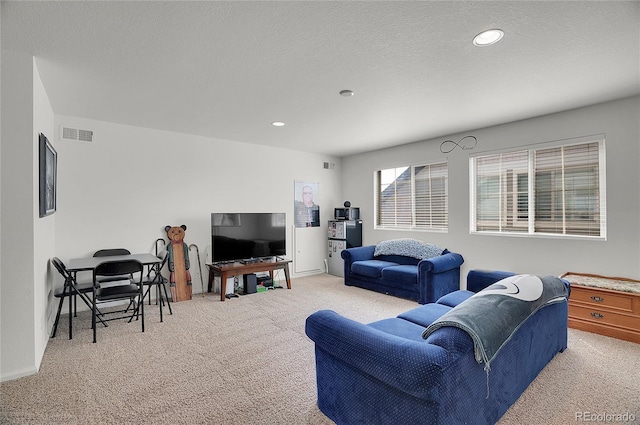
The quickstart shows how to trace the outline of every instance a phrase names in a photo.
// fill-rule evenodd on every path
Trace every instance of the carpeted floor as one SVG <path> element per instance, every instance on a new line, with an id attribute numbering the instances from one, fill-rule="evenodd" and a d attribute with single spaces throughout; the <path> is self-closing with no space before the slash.
<path id="1" fill-rule="evenodd" d="M 146 305 L 146 331 L 142 334 L 139 323 L 111 322 L 109 328 L 98 327 L 98 344 L 93 344 L 89 312 L 83 312 L 74 321 L 74 339 L 68 341 L 64 317 L 57 337 L 50 340 L 38 374 L 0 384 L 0 424 L 302 424 L 323 425 L 333 423 L 316 408 L 316 394 L 313 345 L 303 332 L 306 316 L 319 309 L 332 309 L 355 320 L 368 322 L 396 315 L 418 305 L 414 302 L 343 285 L 341 278 L 325 275 L 293 279 L 292 290 L 279 289 L 220 302 L 218 294 L 194 295 L 193 300 L 172 304 L 175 313 L 170 317 L 165 309 L 164 322 L 160 324 L 158 306 Z M 570 329 L 568 350 L 558 354 L 500 421 L 500 425 L 530 423 L 558 425 L 597 419 L 602 415 L 630 414 L 636 419 L 625 423 L 640 423 L 640 345 Z"/>

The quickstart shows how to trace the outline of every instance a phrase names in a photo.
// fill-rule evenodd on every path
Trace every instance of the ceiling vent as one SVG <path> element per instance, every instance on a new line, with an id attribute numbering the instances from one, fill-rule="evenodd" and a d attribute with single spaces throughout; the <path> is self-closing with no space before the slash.
<path id="1" fill-rule="evenodd" d="M 61 126 L 60 135 L 61 133 L 61 140 L 78 141 L 89 142 L 93 142 L 93 131 L 89 130 L 78 129 L 64 126 Z"/>

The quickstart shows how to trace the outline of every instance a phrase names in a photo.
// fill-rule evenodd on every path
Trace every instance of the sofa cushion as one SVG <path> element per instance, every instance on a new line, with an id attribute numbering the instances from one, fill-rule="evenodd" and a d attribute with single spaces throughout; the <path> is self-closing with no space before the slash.
<path id="1" fill-rule="evenodd" d="M 471 297 L 474 293 L 470 291 L 464 290 L 458 290 L 445 295 L 438 299 L 436 303 L 451 307 L 454 307 Z"/>
<path id="2" fill-rule="evenodd" d="M 417 285 L 417 280 L 418 270 L 417 266 L 413 265 L 393 265 L 395 266 L 390 266 L 383 269 L 381 274 L 383 279 L 391 282 L 395 282 L 405 284 Z"/>
<path id="3" fill-rule="evenodd" d="M 430 258 L 441 255 L 443 251 L 443 249 L 436 245 L 427 243 L 411 238 L 400 238 L 402 239 L 397 239 L 382 241 L 376 245 L 374 252 L 374 256 L 387 255 L 397 255 L 415 258 L 418 259 Z"/>
<path id="4" fill-rule="evenodd" d="M 392 335 L 420 342 L 425 340 L 421 336 L 425 329 L 425 328 L 409 321 L 396 318 L 389 318 L 368 324 L 368 326 Z"/>
<path id="5" fill-rule="evenodd" d="M 451 310 L 451 307 L 440 304 L 431 303 L 412 309 L 397 316 L 399 318 L 412 322 L 421 326 L 427 327 L 444 314 Z"/>
<path id="6" fill-rule="evenodd" d="M 387 267 L 393 266 L 397 266 L 397 263 L 390 262 L 377 260 L 366 260 L 362 261 L 356 261 L 352 263 L 351 270 L 352 273 L 358 274 L 369 277 L 378 278 L 382 276 L 382 270 Z"/>
<path id="7" fill-rule="evenodd" d="M 399 265 L 417 265 L 420 260 L 415 258 L 397 255 L 381 255 L 374 258 L 381 261 L 385 261 L 397 263 Z"/>

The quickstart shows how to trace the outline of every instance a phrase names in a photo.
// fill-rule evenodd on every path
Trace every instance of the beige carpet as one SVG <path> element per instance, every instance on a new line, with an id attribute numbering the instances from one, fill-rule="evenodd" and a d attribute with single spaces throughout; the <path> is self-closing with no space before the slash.
<path id="1" fill-rule="evenodd" d="M 414 302 L 342 285 L 342 279 L 327 275 L 293 279 L 293 290 L 279 289 L 220 302 L 217 294 L 195 295 L 193 300 L 173 304 L 174 314 L 160 323 L 158 307 L 146 305 L 147 329 L 141 333 L 139 323 L 114 322 L 98 329 L 98 343 L 93 345 L 89 313 L 83 312 L 74 322 L 74 339 L 68 341 L 64 315 L 57 337 L 49 341 L 39 374 L 0 384 L 0 424 L 332 424 L 317 408 L 313 345 L 304 332 L 304 319 L 315 310 L 328 308 L 359 321 L 368 322 L 396 315 L 418 305 Z M 640 345 L 570 329 L 568 349 L 553 360 L 501 420 L 499 424 L 554 424 L 581 423 L 575 416 L 589 412 L 592 423 L 599 415 L 632 414 L 636 420 L 622 423 L 640 423 Z"/>

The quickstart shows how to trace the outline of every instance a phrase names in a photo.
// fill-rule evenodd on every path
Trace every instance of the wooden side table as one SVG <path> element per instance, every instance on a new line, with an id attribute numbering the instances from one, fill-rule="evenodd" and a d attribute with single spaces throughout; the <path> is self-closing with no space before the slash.
<path id="1" fill-rule="evenodd" d="M 569 327 L 633 342 L 640 343 L 640 281 L 626 278 L 599 276 L 599 275 L 568 272 L 560 276 L 571 283 L 571 292 L 569 300 Z"/>

